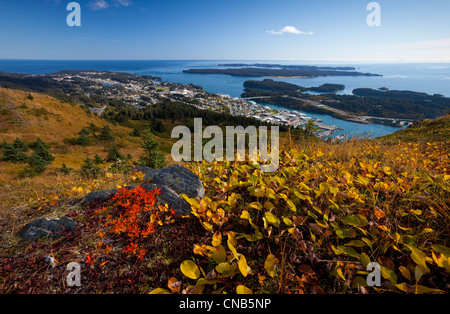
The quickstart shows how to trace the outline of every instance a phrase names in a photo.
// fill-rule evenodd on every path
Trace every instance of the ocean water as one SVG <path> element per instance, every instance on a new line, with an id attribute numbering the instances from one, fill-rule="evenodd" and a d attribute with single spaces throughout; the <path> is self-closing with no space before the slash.
<path id="1" fill-rule="evenodd" d="M 125 72 L 158 76 L 165 81 L 186 84 L 192 83 L 201 86 L 207 91 L 213 93 L 222 93 L 239 98 L 243 91 L 243 83 L 247 80 L 260 80 L 264 78 L 240 77 L 234 77 L 226 75 L 207 75 L 182 73 L 183 70 L 194 68 L 215 68 L 222 63 L 265 63 L 288 64 L 305 64 L 323 66 L 354 66 L 358 72 L 381 74 L 381 77 L 345 77 L 292 78 L 274 79 L 308 87 L 318 86 L 327 83 L 345 84 L 346 88 L 340 94 L 351 94 L 354 88 L 375 88 L 386 87 L 392 90 L 409 90 L 431 94 L 441 94 L 450 98 L 450 64 L 346 64 L 342 63 L 336 64 L 326 64 L 296 61 L 209 61 L 201 60 L 197 61 L 187 60 L 166 61 L 162 60 L 134 61 L 126 61 L 70 60 L 0 60 L 0 71 L 12 73 L 47 74 L 69 69 L 76 70 L 99 70 Z M 348 134 L 353 137 L 362 134 L 368 134 L 371 138 L 381 136 L 395 132 L 398 128 L 375 124 L 366 125 L 344 121 L 326 115 L 308 114 L 310 116 L 322 119 L 325 124 L 335 125 L 344 130 L 335 134 Z"/>

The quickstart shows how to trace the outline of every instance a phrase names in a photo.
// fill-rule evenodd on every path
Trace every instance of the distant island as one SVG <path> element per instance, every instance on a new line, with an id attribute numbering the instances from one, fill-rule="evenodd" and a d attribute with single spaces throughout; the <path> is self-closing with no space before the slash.
<path id="1" fill-rule="evenodd" d="M 383 76 L 378 74 L 356 72 L 354 67 L 323 67 L 300 65 L 290 65 L 268 64 L 222 64 L 218 66 L 238 67 L 237 68 L 219 69 L 194 69 L 184 70 L 183 73 L 198 74 L 220 74 L 243 77 L 299 77 L 308 78 L 332 76 Z"/>
<path id="2" fill-rule="evenodd" d="M 231 63 L 227 64 L 220 64 L 217 66 L 228 67 L 248 67 L 271 68 L 285 69 L 294 70 L 322 70 L 326 71 L 328 70 L 349 71 L 354 71 L 357 69 L 354 67 L 325 67 L 319 66 L 297 65 L 291 65 L 271 64 L 267 64 L 257 63 L 253 64 L 237 63 Z"/>

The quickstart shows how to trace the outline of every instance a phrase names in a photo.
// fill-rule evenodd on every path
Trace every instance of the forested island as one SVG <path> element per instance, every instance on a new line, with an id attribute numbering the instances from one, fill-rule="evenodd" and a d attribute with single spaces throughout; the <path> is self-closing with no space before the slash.
<path id="1" fill-rule="evenodd" d="M 248 67 L 271 68 L 275 68 L 293 70 L 322 70 L 326 71 L 330 70 L 347 71 L 354 71 L 357 69 L 354 67 L 325 67 L 319 66 L 297 65 L 291 65 L 271 64 L 267 64 L 257 63 L 253 64 L 237 63 L 232 63 L 228 64 L 220 64 L 217 66 L 230 67 Z"/>
<path id="2" fill-rule="evenodd" d="M 296 66 L 296 68 L 279 68 L 275 69 L 273 68 L 251 67 L 239 68 L 217 69 L 194 69 L 184 70 L 183 73 L 198 74 L 219 74 L 243 77 L 301 77 L 308 78 L 332 76 L 382 76 L 378 74 L 364 73 L 353 71 L 345 71 L 333 69 L 326 69 L 306 66 L 302 68 Z"/>
<path id="3" fill-rule="evenodd" d="M 265 91 L 287 91 L 304 92 L 311 91 L 321 93 L 335 93 L 341 91 L 345 89 L 345 85 L 339 84 L 324 84 L 320 86 L 307 88 L 298 85 L 280 81 L 275 81 L 271 79 L 265 79 L 262 81 L 257 81 L 251 80 L 244 82 L 244 87 L 250 89 L 257 89 Z"/>
<path id="4" fill-rule="evenodd" d="M 353 95 L 343 95 L 333 94 L 337 91 L 346 87 L 339 84 L 327 84 L 317 87 L 307 88 L 293 84 L 265 79 L 267 80 L 261 81 L 248 81 L 244 83 L 245 90 L 241 97 L 246 98 L 260 98 L 264 103 L 274 104 L 304 111 L 331 115 L 340 119 L 365 123 L 377 123 L 400 126 L 393 122 L 400 119 L 406 120 L 433 119 L 445 115 L 446 111 L 450 110 L 450 99 L 439 95 L 432 95 L 411 91 L 398 91 L 394 90 L 361 88 L 353 90 Z M 304 91 L 321 91 L 327 93 L 320 95 L 309 95 Z"/>

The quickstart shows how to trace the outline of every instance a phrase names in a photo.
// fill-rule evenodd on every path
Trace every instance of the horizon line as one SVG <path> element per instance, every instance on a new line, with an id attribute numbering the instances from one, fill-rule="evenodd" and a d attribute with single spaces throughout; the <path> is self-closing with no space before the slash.
<path id="1" fill-rule="evenodd" d="M 342 63 L 346 62 L 349 63 L 367 63 L 380 64 L 391 63 L 412 64 L 425 63 L 446 64 L 450 64 L 450 60 L 446 61 L 428 60 L 357 60 L 347 59 L 349 60 L 341 59 L 306 59 L 302 60 L 294 59 L 296 60 L 290 59 L 52 59 L 30 58 L 0 58 L 0 61 L 117 61 L 137 61 L 135 62 L 144 61 L 230 61 L 237 62 L 235 61 L 248 62 L 314 62 L 318 63 L 322 62 L 329 63 L 335 62 Z"/>

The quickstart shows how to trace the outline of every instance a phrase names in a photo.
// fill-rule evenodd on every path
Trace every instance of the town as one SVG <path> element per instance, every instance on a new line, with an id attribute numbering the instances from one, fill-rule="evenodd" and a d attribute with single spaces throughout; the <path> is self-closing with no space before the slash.
<path id="1" fill-rule="evenodd" d="M 187 85 L 169 82 L 163 82 L 160 78 L 148 76 L 141 76 L 132 74 L 95 71 L 63 71 L 50 75 L 52 79 L 62 82 L 83 82 L 79 90 L 87 97 L 97 95 L 112 99 L 116 99 L 138 109 L 153 105 L 166 100 L 180 102 L 196 107 L 202 110 L 209 110 L 239 116 L 251 117 L 275 125 L 283 125 L 295 128 L 303 127 L 312 119 L 319 130 L 318 136 L 322 138 L 331 136 L 338 128 L 333 125 L 322 124 L 321 120 L 312 118 L 299 111 L 274 109 L 249 99 L 243 99 L 223 94 L 214 94 L 206 92 L 202 87 L 191 84 Z M 90 106 L 91 111 L 101 115 L 106 107 L 98 108 Z"/>

